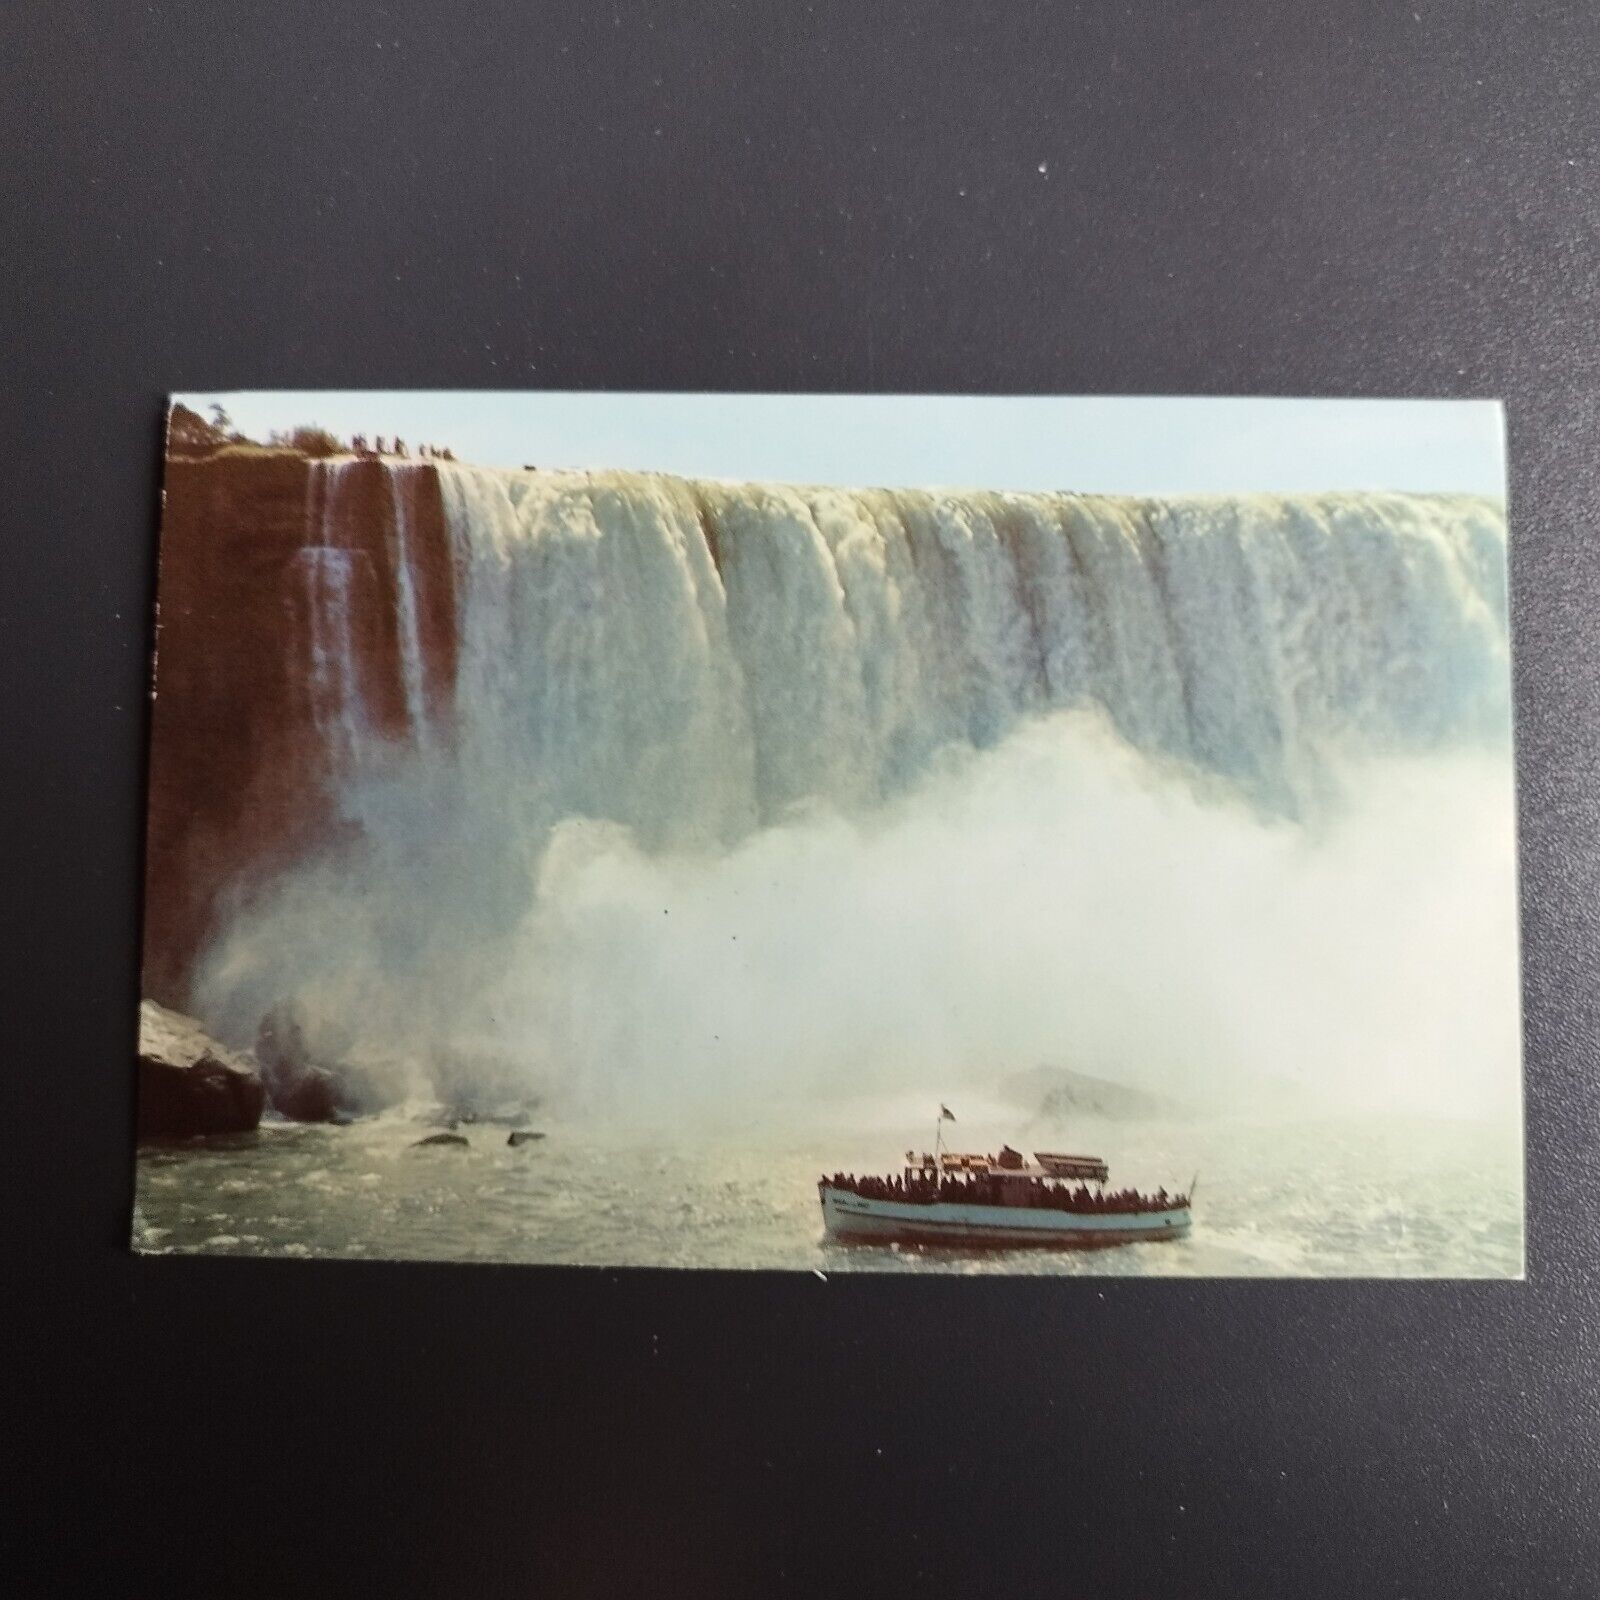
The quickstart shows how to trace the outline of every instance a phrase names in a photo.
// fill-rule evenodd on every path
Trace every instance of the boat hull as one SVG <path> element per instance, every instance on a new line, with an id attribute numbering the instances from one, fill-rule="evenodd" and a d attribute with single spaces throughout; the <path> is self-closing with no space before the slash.
<path id="1" fill-rule="evenodd" d="M 1081 1213 L 1044 1209 L 942 1202 L 923 1204 L 865 1198 L 851 1191 L 824 1184 L 819 1187 L 825 1226 L 829 1236 L 847 1243 L 908 1243 L 939 1247 L 1094 1249 L 1139 1242 L 1167 1241 L 1184 1237 L 1191 1230 L 1191 1212 L 1187 1205 L 1156 1211 L 1104 1211 Z"/>

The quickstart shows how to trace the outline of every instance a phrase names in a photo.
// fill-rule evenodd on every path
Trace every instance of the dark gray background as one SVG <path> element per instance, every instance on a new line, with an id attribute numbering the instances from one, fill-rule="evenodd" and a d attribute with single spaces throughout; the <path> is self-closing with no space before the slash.
<path id="1" fill-rule="evenodd" d="M 187 1595 L 898 1594 L 931 1578 L 946 1592 L 1132 1596 L 1592 1596 L 1596 1591 L 1596 782 L 1597 142 L 1600 29 L 1593 4 L 1240 0 L 1233 4 L 681 3 L 13 4 L 0 16 L 0 284 L 5 365 L 0 621 L 4 786 L 5 1311 L 13 1507 L 0 1517 L 5 1569 L 28 1591 Z M 161 397 L 168 389 L 323 385 L 1503 396 L 1509 405 L 1527 983 L 1530 1277 L 1527 1285 L 960 1282 L 133 1259 L 126 1251 L 140 813 Z"/>

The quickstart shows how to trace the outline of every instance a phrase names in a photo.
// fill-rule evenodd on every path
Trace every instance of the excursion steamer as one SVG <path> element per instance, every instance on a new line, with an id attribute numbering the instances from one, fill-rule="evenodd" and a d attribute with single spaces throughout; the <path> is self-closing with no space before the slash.
<path id="1" fill-rule="evenodd" d="M 824 1176 L 817 1185 L 827 1235 L 845 1243 L 896 1243 L 928 1246 L 1080 1249 L 1180 1239 L 1190 1233 L 1194 1179 L 1185 1193 L 1109 1190 L 1109 1168 L 1099 1157 L 1036 1151 L 1032 1163 L 1007 1145 L 996 1156 L 945 1151 L 937 1138 L 935 1151 L 916 1156 L 909 1150 L 901 1173 L 886 1177 Z"/>

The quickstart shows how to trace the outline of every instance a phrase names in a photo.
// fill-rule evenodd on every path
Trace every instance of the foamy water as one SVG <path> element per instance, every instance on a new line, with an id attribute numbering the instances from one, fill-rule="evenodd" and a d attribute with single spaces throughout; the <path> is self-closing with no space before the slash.
<path id="1" fill-rule="evenodd" d="M 510 1149 L 504 1128 L 468 1126 L 468 1149 L 414 1147 L 431 1128 L 409 1113 L 395 1113 L 345 1128 L 266 1123 L 256 1136 L 144 1152 L 138 1167 L 136 1245 L 144 1251 L 710 1268 L 1136 1276 L 1286 1276 L 1503 1277 L 1521 1274 L 1522 1168 L 1516 1131 L 1479 1124 L 1411 1121 L 1117 1126 L 1079 1131 L 1077 1141 L 1110 1159 L 1116 1183 L 1184 1187 L 1198 1170 L 1194 1231 L 1186 1241 L 1093 1251 L 929 1252 L 833 1244 L 823 1236 L 815 1183 L 822 1170 L 890 1170 L 906 1147 L 930 1142 L 925 1126 L 784 1140 L 770 1129 L 722 1133 L 706 1142 L 603 1138 L 592 1129 L 549 1127 L 544 1141 Z M 1060 1130 L 1049 1130 L 1045 1147 L 1059 1148 Z"/>

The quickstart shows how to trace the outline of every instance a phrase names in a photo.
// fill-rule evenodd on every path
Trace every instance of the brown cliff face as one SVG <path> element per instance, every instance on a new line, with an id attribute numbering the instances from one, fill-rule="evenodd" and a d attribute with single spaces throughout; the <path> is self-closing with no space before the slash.
<path id="1" fill-rule="evenodd" d="M 453 701 L 456 658 L 456 576 L 436 471 L 431 465 L 363 459 L 316 461 L 290 450 L 240 450 L 168 460 L 161 542 L 147 849 L 144 993 L 174 1006 L 186 1005 L 193 964 L 229 907 L 243 903 L 278 869 L 338 843 L 343 824 L 334 803 L 341 752 L 330 693 L 366 742 L 410 739 L 416 700 L 431 724 L 445 724 Z M 338 601 L 337 629 L 330 624 L 330 594 Z"/>

